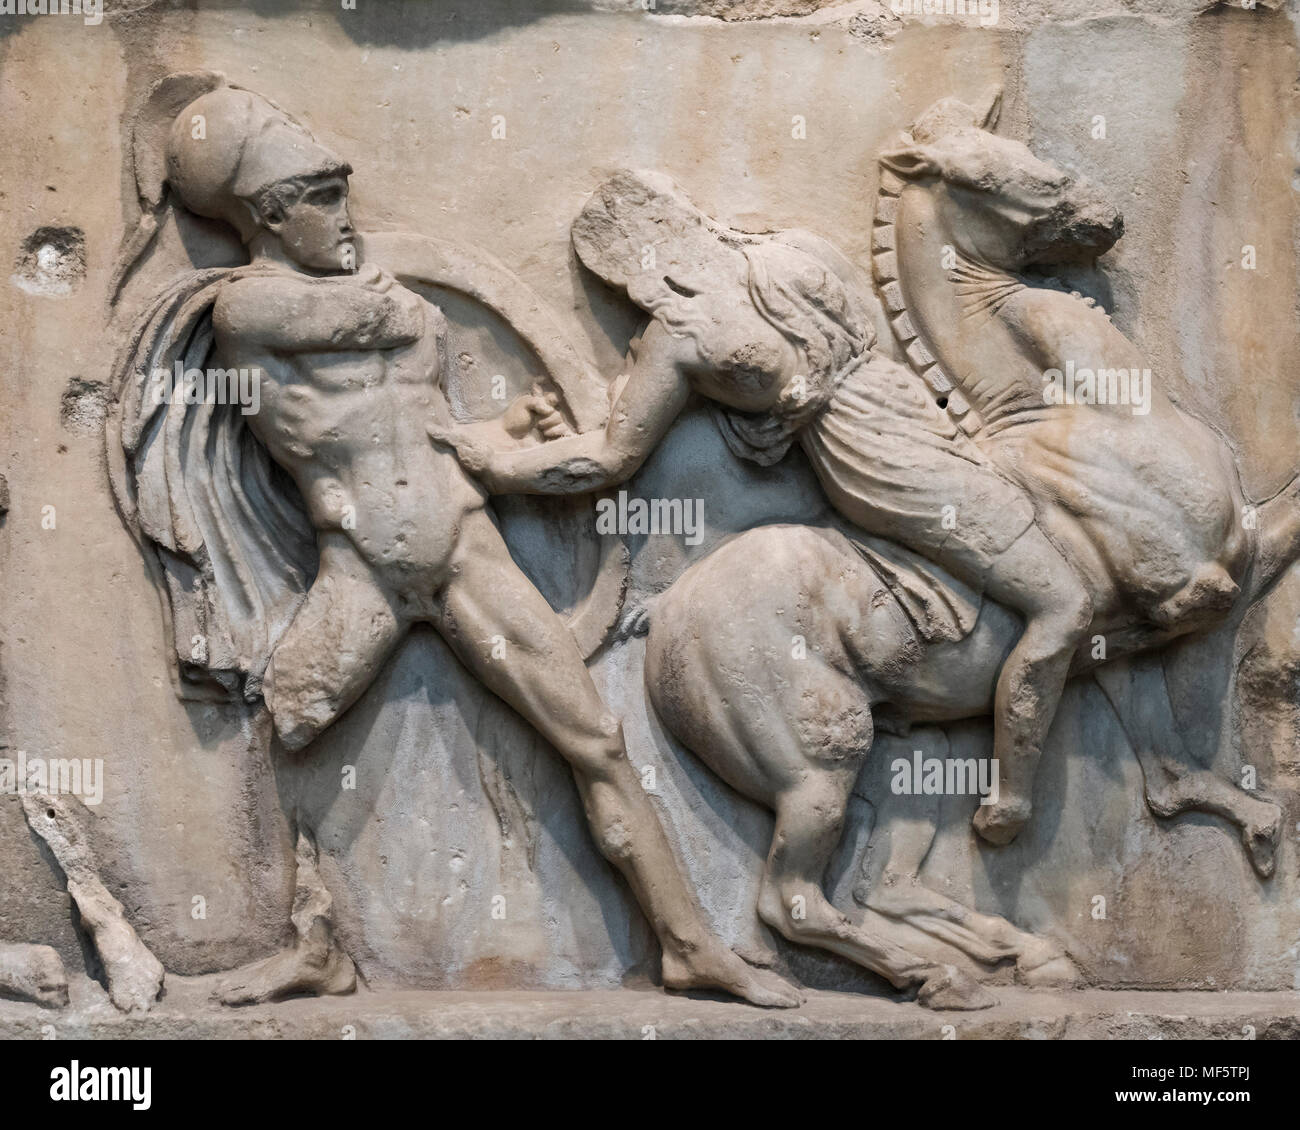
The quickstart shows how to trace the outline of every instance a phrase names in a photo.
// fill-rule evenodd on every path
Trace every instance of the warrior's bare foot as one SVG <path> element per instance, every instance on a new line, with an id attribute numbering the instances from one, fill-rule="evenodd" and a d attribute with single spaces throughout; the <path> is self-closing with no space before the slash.
<path id="1" fill-rule="evenodd" d="M 296 994 L 341 995 L 352 992 L 356 985 L 356 972 L 353 962 L 335 940 L 330 916 L 332 900 L 319 872 L 316 843 L 306 831 L 299 831 L 296 853 L 295 900 L 292 920 L 297 936 L 295 945 L 268 958 L 228 973 L 219 980 L 215 995 L 226 1005 L 242 1005 L 271 1002 Z"/>
<path id="2" fill-rule="evenodd" d="M 729 949 L 716 941 L 687 952 L 664 950 L 662 964 L 664 987 L 676 990 L 720 990 L 762 1007 L 782 1008 L 797 1007 L 804 1002 L 802 996 L 794 987 L 774 973 L 754 969 Z"/>
<path id="3" fill-rule="evenodd" d="M 1008 794 L 1004 791 L 999 800 L 991 804 L 979 806 L 973 821 L 976 832 L 987 842 L 999 846 L 1012 842 L 1028 821 L 1032 811 L 1031 801 Z"/>
<path id="4" fill-rule="evenodd" d="M 295 994 L 340 995 L 351 993 L 357 984 L 354 963 L 336 944 L 326 949 L 309 944 L 302 944 L 227 974 L 218 983 L 215 994 L 222 1003 L 228 1005 L 243 1005 L 273 1002 Z"/>

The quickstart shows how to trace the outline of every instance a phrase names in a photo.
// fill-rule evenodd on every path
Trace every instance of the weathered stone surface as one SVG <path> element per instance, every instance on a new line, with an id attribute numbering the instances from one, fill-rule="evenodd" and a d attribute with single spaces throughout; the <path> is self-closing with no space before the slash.
<path id="1" fill-rule="evenodd" d="M 73 805 L 60 796 L 23 796 L 23 810 L 31 829 L 49 848 L 66 879 L 68 893 L 77 910 L 80 922 L 90 935 L 106 979 L 110 999 L 121 1012 L 147 1011 L 163 992 L 164 968 L 139 938 L 126 917 L 122 906 L 109 892 L 99 876 L 95 862 L 73 812 Z"/>
<path id="2" fill-rule="evenodd" d="M 62 1008 L 69 1003 L 68 979 L 59 955 L 49 946 L 0 943 L 0 995 L 28 1001 L 49 1009 Z"/>
<path id="3" fill-rule="evenodd" d="M 108 2 L 102 18 L 0 16 L 0 194 L 8 264 L 0 302 L 0 761 L 101 759 L 99 800 L 0 795 L 0 945 L 57 1009 L 56 955 L 74 981 L 59 1027 L 90 1034 L 332 1034 L 344 1015 L 397 1035 L 615 1033 L 620 1007 L 683 1036 L 928 1033 L 940 1016 L 877 994 L 902 986 L 973 1035 L 1143 1036 L 1211 1032 L 1293 1036 L 1300 928 L 1300 635 L 1297 337 L 1295 12 L 1278 3 L 948 4 L 790 0 L 470 0 L 170 5 Z M 1045 404 L 1042 427 L 1004 409 L 1067 366 L 1150 371 L 1150 412 Z M 256 369 L 260 404 L 247 415 L 148 403 L 151 366 Z M 900 790 L 895 763 L 922 758 L 1000 765 L 1001 801 Z M 689 529 L 602 528 L 641 500 L 677 506 Z M 649 995 L 663 983 L 725 988 L 783 1013 Z M 1 1003 L 0 1025 L 33 1025 L 51 1011 Z"/>

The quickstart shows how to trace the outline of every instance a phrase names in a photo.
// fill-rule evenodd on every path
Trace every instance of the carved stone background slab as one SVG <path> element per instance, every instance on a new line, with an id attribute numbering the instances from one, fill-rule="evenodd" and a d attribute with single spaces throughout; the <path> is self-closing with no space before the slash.
<path id="1" fill-rule="evenodd" d="M 71 809 L 105 889 L 170 977 L 218 973 L 269 955 L 292 939 L 296 842 L 286 812 L 314 833 L 335 934 L 371 989 L 645 989 L 658 974 L 658 945 L 627 888 L 594 847 L 569 770 L 542 738 L 469 675 L 434 631 L 416 627 L 356 706 L 303 754 L 268 757 L 252 707 L 176 698 L 159 591 L 115 508 L 105 462 L 104 424 L 115 345 L 107 308 L 116 255 L 137 207 L 126 163 L 131 114 L 157 80 L 180 70 L 214 70 L 284 107 L 352 165 L 352 215 L 360 232 L 410 231 L 486 250 L 535 291 L 607 382 L 618 374 L 643 313 L 579 264 L 569 229 L 593 191 L 619 168 L 661 170 L 716 222 L 746 231 L 811 230 L 869 271 L 881 152 L 936 100 L 1005 91 L 1000 132 L 1025 142 L 1039 159 L 1089 179 L 1123 212 L 1125 235 L 1098 265 L 1061 268 L 1062 281 L 1096 300 L 1151 360 L 1175 403 L 1227 437 L 1249 501 L 1273 497 L 1300 467 L 1297 22 L 1293 8 L 1195 3 L 1002 3 L 996 25 L 956 16 L 910 17 L 875 3 L 661 1 L 652 14 L 631 3 L 457 1 L 198 3 L 109 3 L 98 26 L 70 17 L 0 17 L 0 240 L 12 266 L 0 290 L 0 470 L 9 492 L 0 532 L 0 757 L 103 758 L 103 803 Z M 1300 573 L 1292 569 L 1234 633 L 1217 632 L 1171 682 L 1172 703 L 1194 757 L 1229 782 L 1247 765 L 1284 814 L 1274 877 L 1260 880 L 1225 822 L 1202 814 L 1159 821 L 1144 804 L 1142 774 L 1112 709 L 1090 679 L 1067 687 L 1038 775 L 1034 820 L 1014 844 L 992 849 L 970 835 L 973 797 L 909 798 L 890 794 L 889 763 L 922 747 L 932 756 L 988 757 L 988 720 L 878 737 L 824 885 L 834 904 L 858 920 L 853 891 L 871 832 L 892 820 L 936 823 L 919 875 L 932 888 L 1062 946 L 1088 988 L 1282 990 L 1300 989 L 1300 630 Z M 886 983 L 845 960 L 779 940 L 754 914 L 772 816 L 731 790 L 670 736 L 645 698 L 642 636 L 610 643 L 590 665 L 609 708 L 623 718 L 632 765 L 655 768 L 653 803 L 711 923 L 729 945 L 776 948 L 779 969 L 811 986 L 886 995 Z M 735 458 L 706 408 L 691 407 L 627 488 L 645 498 L 704 498 L 704 540 L 632 537 L 627 610 L 645 606 L 728 535 L 765 523 L 823 521 L 828 505 L 801 452 L 768 470 Z M 103 977 L 53 856 L 12 796 L 0 796 L 0 942 L 52 946 L 73 976 Z M 574 608 L 599 552 L 584 501 L 505 498 L 494 503 L 513 556 L 558 609 Z M 496 412 L 481 390 L 495 373 L 526 394 L 543 370 L 510 326 L 448 292 L 426 291 L 452 322 L 452 404 L 479 418 Z M 199 252 L 206 262 L 237 262 L 238 244 L 204 225 L 165 232 L 160 255 L 128 286 L 141 302 Z M 872 301 L 881 350 L 899 357 L 882 304 Z"/>

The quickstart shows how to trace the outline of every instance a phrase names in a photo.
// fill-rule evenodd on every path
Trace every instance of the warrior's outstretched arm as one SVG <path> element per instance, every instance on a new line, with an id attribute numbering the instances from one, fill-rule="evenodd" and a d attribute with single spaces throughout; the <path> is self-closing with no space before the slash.
<path id="1" fill-rule="evenodd" d="M 687 367 L 698 362 L 698 353 L 692 339 L 671 334 L 661 323 L 652 319 L 635 349 L 628 375 L 613 406 L 605 429 L 514 450 L 500 450 L 484 444 L 468 430 L 435 423 L 428 428 L 433 440 L 452 446 L 465 469 L 479 478 L 491 493 L 578 494 L 599 490 L 625 481 L 642 465 L 685 406 L 691 390 Z"/>

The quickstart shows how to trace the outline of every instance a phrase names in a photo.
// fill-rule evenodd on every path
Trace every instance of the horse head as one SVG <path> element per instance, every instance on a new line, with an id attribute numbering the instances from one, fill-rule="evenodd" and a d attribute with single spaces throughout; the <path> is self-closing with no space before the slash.
<path id="1" fill-rule="evenodd" d="M 944 98 L 923 113 L 903 139 L 905 144 L 881 155 L 881 166 L 908 184 L 927 186 L 935 196 L 936 215 L 957 251 L 967 258 L 1010 273 L 1031 265 L 1091 260 L 1110 249 L 1123 233 L 1123 218 L 1095 187 L 1036 157 L 1024 143 L 994 133 L 1002 102 L 1000 93 L 994 95 L 988 108 L 981 112 L 954 98 Z"/>

